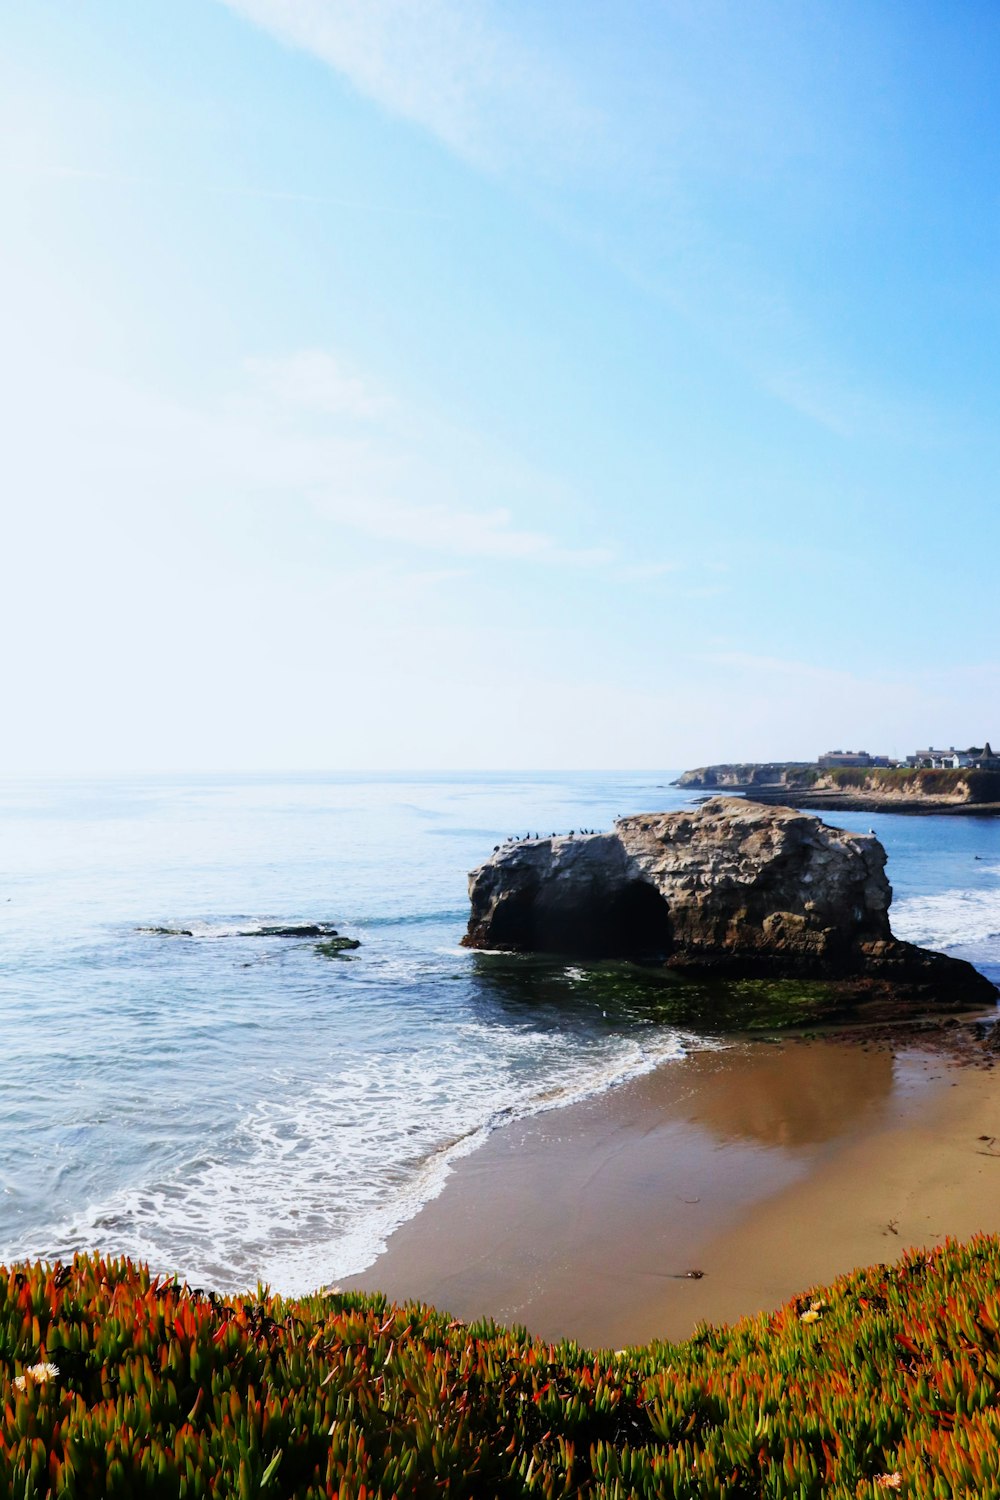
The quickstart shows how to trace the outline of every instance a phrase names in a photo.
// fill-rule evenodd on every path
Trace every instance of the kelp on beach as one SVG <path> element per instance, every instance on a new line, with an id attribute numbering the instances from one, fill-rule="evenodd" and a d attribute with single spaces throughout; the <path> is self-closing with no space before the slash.
<path id="1" fill-rule="evenodd" d="M 392 1307 L 380 1296 L 333 1293 L 290 1301 L 257 1292 L 226 1298 L 151 1276 L 142 1265 L 80 1256 L 67 1266 L 24 1265 L 0 1272 L 0 1492 L 28 1500 L 69 1497 L 335 1497 L 346 1500 L 415 1496 L 795 1497 L 1000 1495 L 1000 1239 L 981 1236 L 848 1275 L 767 1315 L 719 1329 L 701 1328 L 689 1342 L 594 1354 L 571 1344 L 552 1346 L 485 1322 L 467 1326 L 425 1306 Z"/>

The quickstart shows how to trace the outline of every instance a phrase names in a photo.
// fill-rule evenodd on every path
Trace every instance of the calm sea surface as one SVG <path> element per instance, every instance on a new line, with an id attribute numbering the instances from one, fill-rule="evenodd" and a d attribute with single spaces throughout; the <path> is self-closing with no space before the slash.
<path id="1" fill-rule="evenodd" d="M 722 1024 L 673 982 L 648 971 L 473 954 L 459 947 L 467 914 L 466 876 L 507 834 L 607 827 L 617 814 L 675 808 L 687 801 L 663 773 L 200 776 L 0 781 L 0 1259 L 64 1255 L 84 1246 L 137 1255 L 203 1285 L 237 1289 L 262 1279 L 283 1291 L 306 1290 L 369 1265 L 389 1232 L 440 1189 L 451 1163 L 506 1120 L 598 1091 L 700 1046 L 719 1045 Z M 836 821 L 877 832 L 889 851 L 895 933 L 964 956 L 1000 981 L 1000 820 L 861 815 Z M 313 940 L 253 935 L 261 924 L 328 921 L 363 944 L 355 953 L 329 957 Z M 140 932 L 153 925 L 190 929 L 190 938 Z"/>

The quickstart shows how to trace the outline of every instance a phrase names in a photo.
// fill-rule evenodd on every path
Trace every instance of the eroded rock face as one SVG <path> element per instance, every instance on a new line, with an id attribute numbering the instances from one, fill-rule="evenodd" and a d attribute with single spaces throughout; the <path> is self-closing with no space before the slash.
<path id="1" fill-rule="evenodd" d="M 663 961 L 677 969 L 731 976 L 883 980 L 890 985 L 962 992 L 962 1003 L 990 1002 L 997 990 L 968 964 L 894 940 L 888 923 L 891 889 L 885 874 L 886 853 L 874 835 L 850 834 L 796 810 L 718 796 L 691 810 L 619 819 L 611 832 L 506 844 L 470 876 L 471 915 L 465 943 L 470 947 Z"/>

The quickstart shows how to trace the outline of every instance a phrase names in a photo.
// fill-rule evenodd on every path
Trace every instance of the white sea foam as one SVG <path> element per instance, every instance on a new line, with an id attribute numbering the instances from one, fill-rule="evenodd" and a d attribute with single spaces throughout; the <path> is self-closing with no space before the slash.
<path id="1" fill-rule="evenodd" d="M 983 888 L 954 888 L 931 894 L 905 898 L 892 906 L 890 913 L 891 928 L 896 937 L 938 950 L 977 945 L 1000 936 L 1000 878 L 996 885 Z M 1000 867 L 988 867 L 984 873 L 1000 876 Z"/>
<path id="2" fill-rule="evenodd" d="M 283 1292 L 302 1292 L 364 1269 L 379 1255 L 389 1234 L 440 1193 L 455 1162 L 475 1149 L 500 1125 L 602 1092 L 706 1043 L 670 1028 L 651 1028 L 639 1038 L 614 1035 L 584 1046 L 560 1033 L 527 1027 L 499 1029 L 470 1022 L 457 1027 L 453 1043 L 415 1049 L 408 1055 L 371 1060 L 295 1097 L 259 1102 L 246 1111 L 237 1140 L 216 1156 L 181 1163 L 176 1176 L 117 1194 L 60 1227 L 46 1253 L 63 1256 L 92 1245 L 149 1261 L 155 1268 L 180 1268 L 193 1283 L 237 1290 L 262 1279 Z"/>
<path id="3" fill-rule="evenodd" d="M 294 928 L 316 925 L 326 927 L 399 928 L 424 925 L 433 922 L 465 923 L 467 916 L 466 910 L 446 910 L 388 916 L 352 915 L 349 919 L 340 917 L 335 919 L 277 915 L 268 917 L 251 916 L 210 919 L 180 917 L 155 926 L 140 926 L 137 931 L 147 936 L 166 937 L 188 936 L 204 940 L 274 935 L 268 929 L 284 928 L 288 937 L 295 937 Z"/>
<path id="4" fill-rule="evenodd" d="M 328 922 L 313 923 L 310 919 L 273 917 L 269 918 L 248 917 L 212 920 L 202 919 L 180 919 L 163 927 L 141 928 L 137 930 L 149 935 L 166 937 L 187 936 L 204 940 L 274 935 L 268 933 L 268 929 L 279 927 L 291 929 L 297 926 L 316 925 L 327 927 L 334 925 Z"/>

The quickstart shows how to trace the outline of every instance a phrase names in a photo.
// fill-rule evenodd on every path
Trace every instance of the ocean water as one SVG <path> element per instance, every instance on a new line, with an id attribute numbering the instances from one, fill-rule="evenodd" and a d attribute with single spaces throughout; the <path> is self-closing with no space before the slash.
<path id="1" fill-rule="evenodd" d="M 607 827 L 617 814 L 677 808 L 689 800 L 663 773 L 200 776 L 0 781 L 0 1259 L 65 1256 L 80 1247 L 132 1254 L 203 1285 L 236 1290 L 262 1279 L 281 1291 L 302 1291 L 366 1268 L 392 1230 L 440 1190 L 454 1161 L 505 1121 L 599 1091 L 700 1047 L 725 1045 L 725 1022 L 666 976 L 633 968 L 470 953 L 459 946 L 467 915 L 466 876 L 507 834 Z M 967 957 L 1000 981 L 1000 821 L 882 815 L 837 819 L 846 826 L 873 826 L 889 850 L 896 934 Z M 362 946 L 333 956 L 314 939 L 267 936 L 264 925 L 328 921 Z M 154 927 L 186 928 L 191 937 L 142 931 Z"/>

